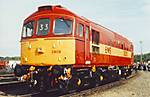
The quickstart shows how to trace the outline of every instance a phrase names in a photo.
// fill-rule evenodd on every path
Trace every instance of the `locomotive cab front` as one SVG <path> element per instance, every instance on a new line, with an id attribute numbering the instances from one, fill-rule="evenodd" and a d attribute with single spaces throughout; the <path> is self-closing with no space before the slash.
<path id="1" fill-rule="evenodd" d="M 53 13 L 52 9 L 50 10 L 43 9 L 40 7 L 38 11 L 25 20 L 23 27 L 22 33 L 21 44 L 21 65 L 43 66 L 60 65 L 70 65 L 75 63 L 75 40 L 73 35 L 74 31 L 73 29 L 74 25 L 74 18 L 71 16 L 63 14 L 58 14 L 57 10 L 56 9 Z"/>
<path id="2" fill-rule="evenodd" d="M 16 66 L 15 71 L 15 75 L 21 77 L 21 80 L 28 81 L 29 81 L 31 87 L 32 86 L 38 86 L 41 90 L 45 89 L 45 87 L 62 87 L 63 84 L 64 86 L 64 81 L 62 85 L 62 81 L 71 79 L 72 71 L 73 64 L 75 64 L 75 39 L 74 35 L 75 23 L 75 18 L 70 11 L 69 11 L 65 9 L 60 6 L 43 6 L 38 8 L 38 11 L 34 13 L 26 19 L 25 19 L 22 30 L 21 41 L 21 64 Z"/>

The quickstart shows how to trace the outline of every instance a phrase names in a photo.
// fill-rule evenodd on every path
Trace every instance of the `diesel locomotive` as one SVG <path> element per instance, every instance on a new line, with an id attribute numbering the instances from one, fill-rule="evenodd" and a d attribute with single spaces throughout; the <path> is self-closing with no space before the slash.
<path id="1" fill-rule="evenodd" d="M 132 73 L 133 65 L 133 44 L 128 39 L 105 27 L 95 23 L 83 17 L 79 16 L 65 8 L 59 5 L 52 6 L 48 5 L 46 6 L 42 6 L 38 7 L 38 10 L 24 20 L 21 37 L 21 63 L 16 66 L 14 71 L 15 75 L 21 78 L 21 80 L 28 82 L 30 86 L 40 90 L 51 89 L 56 88 L 64 90 L 67 90 L 71 88 L 78 88 L 84 87 L 85 83 L 89 83 L 93 85 L 96 83 L 103 83 L 115 79 L 119 79 L 123 77 L 126 77 Z"/>

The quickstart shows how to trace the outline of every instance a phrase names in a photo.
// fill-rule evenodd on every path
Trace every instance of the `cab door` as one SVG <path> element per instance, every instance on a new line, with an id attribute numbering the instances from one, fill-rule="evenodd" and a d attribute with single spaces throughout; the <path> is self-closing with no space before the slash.
<path id="1" fill-rule="evenodd" d="M 85 64 L 91 64 L 90 57 L 90 30 L 89 26 L 86 25 L 85 28 Z"/>

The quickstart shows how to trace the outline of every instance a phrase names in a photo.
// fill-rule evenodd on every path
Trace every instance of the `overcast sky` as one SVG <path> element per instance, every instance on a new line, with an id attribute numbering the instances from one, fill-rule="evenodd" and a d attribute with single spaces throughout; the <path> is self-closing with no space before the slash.
<path id="1" fill-rule="evenodd" d="M 19 56 L 20 54 L 20 38 L 23 20 L 35 11 L 36 11 L 38 6 L 44 5 L 59 4 L 79 15 L 87 18 L 108 28 L 116 32 L 117 32 L 126 37 L 133 42 L 135 51 L 136 54 L 141 52 L 140 51 L 140 45 L 139 41 L 142 40 L 143 42 L 143 52 L 145 53 L 150 52 L 150 4 L 150 0 L 0 0 L 0 52 L 0 56 Z"/>

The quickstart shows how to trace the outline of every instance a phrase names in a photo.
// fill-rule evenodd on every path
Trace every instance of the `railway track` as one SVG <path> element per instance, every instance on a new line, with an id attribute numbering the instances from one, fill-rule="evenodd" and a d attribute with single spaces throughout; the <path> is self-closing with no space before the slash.
<path id="1" fill-rule="evenodd" d="M 70 93 L 66 94 L 60 92 L 56 89 L 50 90 L 45 91 L 47 92 L 41 93 L 34 90 L 32 90 L 28 87 L 27 83 L 21 82 L 15 83 L 11 82 L 13 83 L 7 83 L 7 85 L 0 85 L 0 95 L 9 96 L 13 96 L 17 97 L 15 96 L 24 97 L 50 97 L 48 96 L 57 97 L 57 96 L 64 97 L 71 97 L 69 96 L 73 97 L 71 96 L 76 97 L 84 97 L 88 95 L 90 95 L 96 92 L 99 92 L 104 91 L 110 88 L 125 84 L 129 79 L 133 79 L 134 77 L 140 75 L 137 73 L 135 73 L 133 74 L 126 79 L 122 79 L 118 81 L 115 81 L 110 83 L 110 82 L 106 84 L 102 85 L 97 85 L 97 86 L 93 88 L 87 87 L 83 88 L 82 90 L 78 92 L 76 90 L 72 90 L 68 92 Z"/>
<path id="2" fill-rule="evenodd" d="M 21 92 L 26 90 L 24 89 L 28 89 L 27 86 L 28 88 L 27 83 L 19 81 L 12 81 L 10 82 L 4 82 L 0 84 L 0 95 L 6 95 L 4 96 L 11 95 L 20 95 L 24 92 Z"/>
<path id="3" fill-rule="evenodd" d="M 106 84 L 102 85 L 99 85 L 93 88 L 85 89 L 79 92 L 75 92 L 73 93 L 60 96 L 61 97 L 85 97 L 89 95 L 94 94 L 96 92 L 101 92 L 111 88 L 116 87 L 120 85 L 126 84 L 127 80 L 128 82 L 130 78 L 130 80 L 134 78 L 136 78 L 134 77 L 139 75 L 138 72 L 135 72 L 135 73 L 128 77 L 126 78 L 128 79 L 122 79 L 118 81 L 110 82 Z"/>

